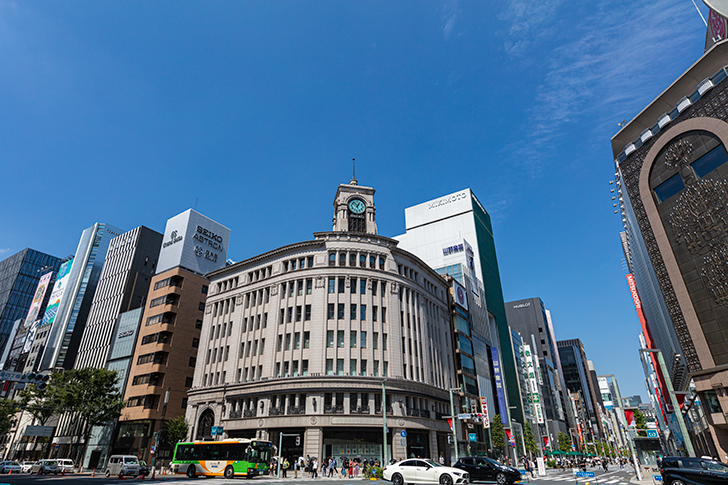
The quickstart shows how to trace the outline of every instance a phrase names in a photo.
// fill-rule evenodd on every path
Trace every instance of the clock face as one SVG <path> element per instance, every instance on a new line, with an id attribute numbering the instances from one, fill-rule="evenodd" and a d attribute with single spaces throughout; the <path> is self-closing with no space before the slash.
<path id="1" fill-rule="evenodd" d="M 358 199 L 353 199 L 355 200 L 350 201 L 348 205 L 349 208 L 352 213 L 356 214 L 360 214 L 364 212 L 366 207 L 363 201 L 362 201 Z"/>

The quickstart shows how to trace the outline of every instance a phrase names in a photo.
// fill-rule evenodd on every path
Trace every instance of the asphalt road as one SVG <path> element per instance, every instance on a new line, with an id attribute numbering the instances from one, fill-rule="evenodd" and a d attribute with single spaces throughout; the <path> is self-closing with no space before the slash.
<path id="1" fill-rule="evenodd" d="M 158 482 L 162 485 L 172 484 L 189 485 L 191 480 L 182 475 L 170 476 L 158 476 L 153 482 L 149 477 L 144 480 L 130 478 L 123 480 L 107 478 L 101 473 L 92 478 L 90 474 L 83 474 L 68 474 L 64 476 L 40 476 L 25 474 L 0 475 L 0 485 L 8 484 L 13 485 L 142 485 L 142 483 Z M 560 471 L 548 470 L 546 476 L 519 482 L 524 484 L 543 485 L 629 485 L 630 479 L 634 475 L 630 467 L 621 470 L 614 466 L 609 472 L 602 472 L 590 469 L 595 472 L 595 478 L 582 478 L 576 479 L 570 471 Z M 240 478 L 230 480 L 219 477 L 213 478 L 200 478 L 196 480 L 213 481 L 217 485 L 250 485 L 261 482 L 261 485 L 286 485 L 303 484 L 312 485 L 311 482 L 328 483 L 335 485 L 389 485 L 387 481 L 379 480 L 323 478 L 314 479 L 302 478 L 294 479 L 291 473 L 287 479 L 280 479 L 273 477 L 257 477 L 251 480 Z"/>

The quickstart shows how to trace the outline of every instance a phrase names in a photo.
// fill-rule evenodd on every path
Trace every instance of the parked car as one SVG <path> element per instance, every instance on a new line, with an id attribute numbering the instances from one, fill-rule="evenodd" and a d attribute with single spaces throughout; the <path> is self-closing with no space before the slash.
<path id="1" fill-rule="evenodd" d="M 469 476 L 467 472 L 463 470 L 451 467 L 447 467 L 428 459 L 407 459 L 388 466 L 383 471 L 383 479 L 393 482 L 393 485 L 403 485 L 407 483 L 437 483 L 444 485 L 469 484 Z"/>
<path id="2" fill-rule="evenodd" d="M 25 473 L 29 473 L 32 466 L 35 462 L 31 461 L 24 461 L 20 463 L 21 468 L 21 472 Z"/>
<path id="3" fill-rule="evenodd" d="M 2 461 L 0 464 L 0 473 L 6 474 L 9 473 L 21 473 L 21 467 L 19 463 L 15 461 Z"/>
<path id="4" fill-rule="evenodd" d="M 138 458 L 132 455 L 113 455 L 110 456 L 107 464 L 105 473 L 107 477 L 112 476 L 117 476 L 121 475 L 126 476 L 138 476 L 140 468 Z"/>
<path id="5" fill-rule="evenodd" d="M 56 461 L 54 460 L 39 460 L 38 462 L 34 463 L 31 467 L 30 473 L 43 475 L 44 474 L 59 474 L 61 470 Z"/>
<path id="6" fill-rule="evenodd" d="M 660 471 L 665 485 L 724 485 L 728 484 L 728 467 L 720 462 L 706 458 L 680 457 L 664 457 L 661 462 L 660 467 Z"/>
<path id="7" fill-rule="evenodd" d="M 74 473 L 75 469 L 75 467 L 74 463 L 71 459 L 65 458 L 63 459 L 58 459 L 56 460 L 58 464 L 60 471 L 66 473 Z"/>
<path id="8" fill-rule="evenodd" d="M 151 474 L 151 469 L 149 465 L 143 460 L 139 460 L 139 475 L 145 477 Z"/>
<path id="9" fill-rule="evenodd" d="M 501 485 L 507 484 L 511 484 L 522 479 L 520 472 L 516 469 L 502 464 L 496 461 L 486 457 L 461 457 L 453 466 L 469 473 L 471 482 L 478 481 L 485 481 L 496 482 Z"/>

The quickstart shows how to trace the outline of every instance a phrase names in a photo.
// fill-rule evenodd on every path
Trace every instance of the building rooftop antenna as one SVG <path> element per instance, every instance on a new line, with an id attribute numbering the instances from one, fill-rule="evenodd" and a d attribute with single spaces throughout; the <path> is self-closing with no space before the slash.
<path id="1" fill-rule="evenodd" d="M 358 185 L 357 181 L 355 177 L 355 158 L 352 158 L 352 180 L 350 181 L 350 185 L 354 185 L 354 186 Z"/>

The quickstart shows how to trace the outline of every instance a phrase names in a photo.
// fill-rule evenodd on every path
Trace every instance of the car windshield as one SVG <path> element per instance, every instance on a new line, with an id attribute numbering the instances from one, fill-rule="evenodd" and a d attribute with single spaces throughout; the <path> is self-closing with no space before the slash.
<path id="1" fill-rule="evenodd" d="M 716 471 L 727 473 L 728 473 L 728 467 L 724 464 L 713 461 L 704 461 L 705 467 L 707 470 Z"/>
<path id="2" fill-rule="evenodd" d="M 57 462 L 55 461 L 47 461 L 43 462 L 43 464 L 51 466 L 53 466 L 57 465 Z"/>
<path id="3" fill-rule="evenodd" d="M 485 457 L 483 457 L 485 460 L 496 466 L 500 467 L 505 466 L 500 463 L 492 459 Z"/>
<path id="4" fill-rule="evenodd" d="M 18 466 L 20 465 L 16 462 L 10 461 L 12 462 L 8 462 L 9 465 L 14 466 Z"/>
<path id="5" fill-rule="evenodd" d="M 429 460 L 424 460 L 427 464 L 434 467 L 437 467 L 441 466 L 440 464 L 434 461 L 427 459 Z"/>

